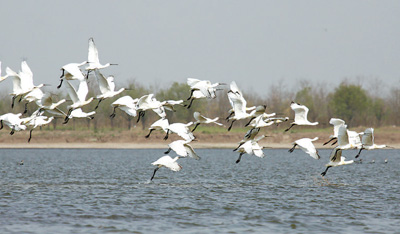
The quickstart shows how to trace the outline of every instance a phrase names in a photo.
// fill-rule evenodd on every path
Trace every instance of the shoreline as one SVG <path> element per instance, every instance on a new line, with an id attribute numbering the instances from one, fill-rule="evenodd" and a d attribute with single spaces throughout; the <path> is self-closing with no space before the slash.
<path id="1" fill-rule="evenodd" d="M 150 138 L 144 138 L 148 131 L 131 131 L 127 130 L 119 131 L 98 132 L 88 131 L 53 131 L 39 130 L 33 132 L 32 140 L 28 144 L 29 132 L 17 132 L 11 137 L 7 131 L 0 132 L 0 149 L 15 148 L 63 148 L 70 149 L 75 148 L 82 149 L 86 148 L 103 149 L 164 149 L 168 148 L 168 144 L 181 138 L 175 134 L 170 135 L 168 140 L 163 140 L 165 133 L 158 131 L 153 133 Z M 317 149 L 331 149 L 335 147 L 330 144 L 323 146 L 323 143 L 329 139 L 330 131 L 326 130 L 306 131 L 297 130 L 289 133 L 277 132 L 266 132 L 260 133 L 268 136 L 261 140 L 259 144 L 266 149 L 290 149 L 294 141 L 305 137 L 309 138 L 320 137 L 314 144 Z M 190 143 L 194 149 L 199 148 L 203 149 L 208 148 L 235 149 L 243 138 L 245 132 L 230 132 L 229 134 L 221 132 L 209 133 L 200 131 L 195 133 L 196 140 Z M 375 132 L 375 144 L 386 144 L 389 148 L 400 149 L 400 127 L 389 127 L 387 128 L 382 128 Z M 362 128 L 357 131 L 361 132 Z"/>
<path id="2" fill-rule="evenodd" d="M 0 149 L 66 149 L 164 149 L 168 148 L 168 143 L 126 143 L 117 142 L 95 143 L 79 143 L 73 142 L 75 143 L 0 143 Z M 215 143 L 206 142 L 202 143 L 190 143 L 194 149 L 233 149 L 237 147 L 238 143 Z M 263 145 L 265 150 L 272 149 L 290 149 L 292 146 L 292 144 L 282 143 L 265 143 L 261 145 Z M 316 147 L 318 149 L 332 149 L 335 147 L 329 146 L 324 146 L 317 144 Z M 400 149 L 400 144 L 396 144 L 394 145 L 389 145 L 388 149 Z"/>

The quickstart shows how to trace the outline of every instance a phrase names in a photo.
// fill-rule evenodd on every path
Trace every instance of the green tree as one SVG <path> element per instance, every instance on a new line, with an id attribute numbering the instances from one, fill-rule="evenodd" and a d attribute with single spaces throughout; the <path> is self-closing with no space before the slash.
<path id="1" fill-rule="evenodd" d="M 361 86 L 357 85 L 349 84 L 342 82 L 335 90 L 330 101 L 330 108 L 332 109 L 333 115 L 344 120 L 351 125 L 356 125 L 365 124 L 366 122 L 365 120 L 368 115 L 369 110 L 368 106 L 370 103 L 370 99 L 367 95 L 365 90 Z"/>

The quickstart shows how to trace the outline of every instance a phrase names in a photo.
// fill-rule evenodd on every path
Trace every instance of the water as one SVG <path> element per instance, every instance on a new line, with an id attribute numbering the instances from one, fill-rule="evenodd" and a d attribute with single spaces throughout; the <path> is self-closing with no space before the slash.
<path id="1" fill-rule="evenodd" d="M 263 159 L 252 156 L 244 155 L 240 164 L 235 163 L 238 155 L 230 150 L 214 149 L 196 149 L 202 160 L 196 161 L 188 158 L 177 161 L 184 167 L 180 172 L 174 172 L 162 167 L 157 173 L 153 181 L 148 183 L 154 168 L 150 163 L 162 156 L 164 150 L 159 149 L 143 150 L 87 149 L 0 149 L 0 233 L 156 233 L 353 233 L 400 233 L 400 184 L 399 180 L 400 150 L 386 150 L 362 151 L 364 163 L 348 165 L 329 169 L 324 181 L 320 175 L 328 159 L 329 151 L 321 150 L 321 160 L 315 160 L 296 149 L 291 155 L 285 150 L 264 150 L 267 156 Z M 353 158 L 357 151 L 345 151 L 348 160 Z M 21 166 L 16 163 L 23 159 L 25 163 Z M 374 164 L 367 163 L 374 159 Z M 384 163 L 386 157 L 389 163 Z"/>

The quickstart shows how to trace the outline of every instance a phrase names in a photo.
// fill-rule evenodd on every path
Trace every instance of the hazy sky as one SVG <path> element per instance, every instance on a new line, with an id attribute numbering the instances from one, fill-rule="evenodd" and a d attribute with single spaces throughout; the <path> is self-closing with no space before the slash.
<path id="1" fill-rule="evenodd" d="M 103 0 L 87 1 L 2 1 L 0 12 L 1 37 L 0 42 L 0 57 L 4 74 L 6 65 L 18 72 L 21 60 L 26 59 L 34 74 L 34 84 L 51 83 L 55 89 L 59 80 L 61 66 L 73 62 L 80 62 L 87 60 L 88 38 L 94 37 L 101 63 L 112 62 L 120 65 L 103 71 L 105 75 L 115 74 L 117 88 L 131 78 L 143 84 L 169 84 L 174 81 L 185 82 L 188 77 L 210 80 L 214 82 L 229 82 L 234 80 L 245 90 L 254 89 L 263 96 L 268 90 L 269 85 L 283 79 L 287 83 L 308 80 L 336 85 L 346 77 L 351 78 L 362 76 L 370 79 L 379 78 L 387 84 L 400 84 L 400 1 L 265 1 L 206 0 L 198 1 L 183 0 L 164 1 L 107 1 Z M 0 83 L 0 89 L 7 85 L 11 90 L 11 81 Z"/>

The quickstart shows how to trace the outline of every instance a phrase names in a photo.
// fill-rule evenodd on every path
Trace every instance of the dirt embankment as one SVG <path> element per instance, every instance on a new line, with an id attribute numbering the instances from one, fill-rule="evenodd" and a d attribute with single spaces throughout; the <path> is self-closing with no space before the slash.
<path id="1" fill-rule="evenodd" d="M 99 132 L 91 131 L 73 131 L 51 130 L 34 130 L 31 142 L 27 142 L 29 135 L 29 131 L 21 132 L 17 132 L 11 136 L 8 131 L 3 129 L 0 133 L 0 148 L 166 148 L 167 144 L 175 140 L 180 139 L 180 137 L 174 134 L 170 134 L 169 139 L 164 142 L 163 138 L 165 134 L 159 131 L 153 132 L 150 138 L 144 138 L 147 132 L 135 129 L 131 130 Z M 268 128 L 259 133 L 269 136 L 260 141 L 260 145 L 272 148 L 290 148 L 293 141 L 305 137 L 312 138 L 319 137 L 315 144 L 317 148 L 332 148 L 332 146 L 322 146 L 332 133 L 329 129 L 310 131 L 310 129 L 302 130 L 303 129 L 285 133 L 282 131 L 268 132 Z M 235 148 L 237 144 L 243 137 L 245 132 L 202 133 L 201 131 L 195 131 L 196 141 L 191 143 L 194 148 Z M 380 144 L 384 144 L 396 148 L 400 148 L 400 127 L 383 127 L 375 130 L 375 143 Z M 356 129 L 351 129 L 361 133 L 365 128 L 361 127 Z"/>

